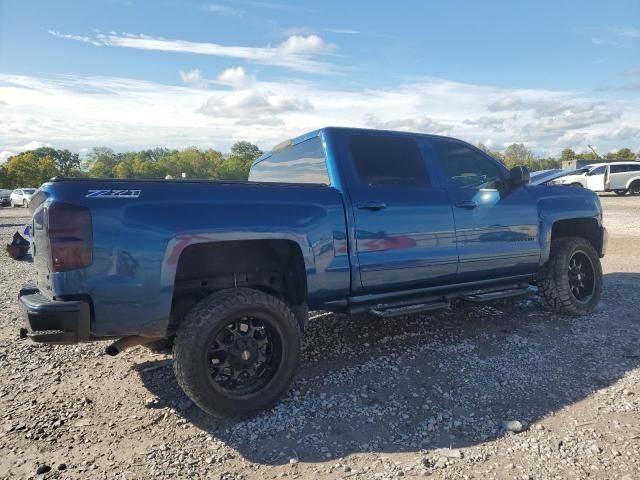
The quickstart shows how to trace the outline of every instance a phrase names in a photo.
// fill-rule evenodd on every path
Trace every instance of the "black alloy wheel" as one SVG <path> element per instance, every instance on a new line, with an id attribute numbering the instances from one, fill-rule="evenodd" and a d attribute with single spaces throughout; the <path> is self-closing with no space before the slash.
<path id="1" fill-rule="evenodd" d="M 594 294 L 595 286 L 595 269 L 589 257 L 585 252 L 578 250 L 573 255 L 569 261 L 568 275 L 571 293 L 578 302 L 584 303 L 588 303 Z"/>
<path id="2" fill-rule="evenodd" d="M 280 364 L 282 356 L 282 340 L 277 331 L 268 320 L 244 316 L 218 329 L 212 336 L 206 360 L 213 381 L 216 387 L 221 389 L 229 395 L 247 395 L 259 390 L 265 386 L 273 377 Z"/>

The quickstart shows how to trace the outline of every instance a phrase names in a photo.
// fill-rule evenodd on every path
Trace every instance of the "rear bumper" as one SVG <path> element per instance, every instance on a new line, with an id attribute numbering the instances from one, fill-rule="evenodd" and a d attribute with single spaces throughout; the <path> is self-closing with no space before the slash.
<path id="1" fill-rule="evenodd" d="M 90 307 L 88 302 L 79 300 L 67 301 L 57 301 L 46 298 L 36 287 L 25 287 L 20 290 L 19 299 L 22 308 L 25 325 L 20 331 L 20 336 L 29 338 L 35 342 L 57 344 L 71 344 L 90 340 Z"/>

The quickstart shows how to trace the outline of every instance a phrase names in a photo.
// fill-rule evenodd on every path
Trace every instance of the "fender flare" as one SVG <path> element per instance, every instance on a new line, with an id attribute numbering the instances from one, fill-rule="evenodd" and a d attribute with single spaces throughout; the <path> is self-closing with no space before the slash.
<path id="1" fill-rule="evenodd" d="M 637 181 L 640 181 L 640 175 L 633 177 L 629 180 L 627 181 L 626 186 L 626 190 L 629 190 L 632 184 Z"/>

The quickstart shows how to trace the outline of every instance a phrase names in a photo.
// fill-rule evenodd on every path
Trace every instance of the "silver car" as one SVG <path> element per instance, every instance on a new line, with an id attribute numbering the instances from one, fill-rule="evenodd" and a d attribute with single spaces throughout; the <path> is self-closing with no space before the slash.
<path id="1" fill-rule="evenodd" d="M 12 192 L 11 190 L 4 189 L 0 189 L 0 206 L 9 206 L 10 204 L 10 196 Z"/>
<path id="2" fill-rule="evenodd" d="M 12 207 L 19 206 L 28 207 L 30 200 L 37 190 L 34 188 L 20 188 L 13 191 L 10 196 L 10 203 Z"/>

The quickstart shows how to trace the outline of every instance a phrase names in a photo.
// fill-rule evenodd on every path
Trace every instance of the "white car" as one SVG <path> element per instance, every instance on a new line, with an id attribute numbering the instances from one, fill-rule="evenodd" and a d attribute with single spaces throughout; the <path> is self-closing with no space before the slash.
<path id="1" fill-rule="evenodd" d="M 592 164 L 572 174 L 555 179 L 552 183 L 559 184 L 570 185 L 583 187 L 598 192 L 614 192 L 619 195 L 624 195 L 628 192 L 634 195 L 640 195 L 640 162 L 634 161 L 629 162 L 616 162 Z"/>
<path id="2" fill-rule="evenodd" d="M 10 196 L 10 202 L 12 207 L 19 206 L 28 207 L 30 200 L 37 190 L 34 188 L 21 188 L 13 190 Z"/>

